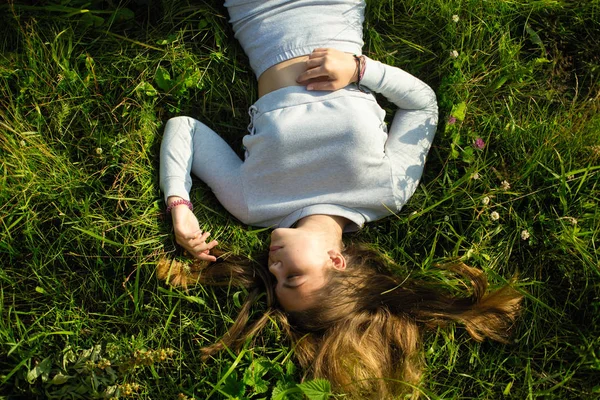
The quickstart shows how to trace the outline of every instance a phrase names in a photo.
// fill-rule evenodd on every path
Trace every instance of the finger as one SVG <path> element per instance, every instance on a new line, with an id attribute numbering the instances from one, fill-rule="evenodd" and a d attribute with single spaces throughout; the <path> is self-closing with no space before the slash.
<path id="1" fill-rule="evenodd" d="M 307 85 L 306 89 L 309 90 L 316 90 L 333 91 L 338 89 L 337 85 L 334 82 L 330 81 L 325 81 L 323 82 L 314 82 Z"/>
<path id="2" fill-rule="evenodd" d="M 191 234 L 189 234 L 183 237 L 186 240 L 193 240 L 200 236 L 202 234 L 202 230 L 197 230 L 197 231 Z"/>
<path id="3" fill-rule="evenodd" d="M 316 49 L 314 50 L 309 55 L 309 59 L 317 58 L 320 57 L 325 57 L 323 56 L 327 55 L 327 49 Z"/>
<path id="4" fill-rule="evenodd" d="M 193 246 L 192 249 L 194 253 L 205 252 L 203 251 L 208 251 L 217 245 L 219 244 L 216 240 L 209 243 L 205 243 L 204 241 L 201 243 Z"/>
<path id="5" fill-rule="evenodd" d="M 216 257 L 210 254 L 210 250 L 218 244 L 219 243 L 215 240 L 207 244 L 208 248 L 202 251 L 197 252 L 196 255 L 197 258 L 207 261 L 216 261 Z"/>
<path id="6" fill-rule="evenodd" d="M 176 242 L 185 249 L 190 249 L 194 247 L 203 243 L 203 241 L 201 240 L 197 240 L 200 238 L 198 237 L 194 239 L 187 239 L 183 237 L 179 236 L 176 237 Z"/>
<path id="7" fill-rule="evenodd" d="M 205 243 L 202 244 L 193 246 L 190 252 L 193 254 L 198 254 L 210 249 L 207 248 Z"/>
<path id="8" fill-rule="evenodd" d="M 194 251 L 201 251 L 205 249 L 214 247 L 218 242 L 214 241 L 209 244 L 206 243 L 206 238 L 210 235 L 209 231 L 198 237 L 198 238 L 180 243 L 183 247 L 192 249 Z"/>
<path id="9" fill-rule="evenodd" d="M 195 234 L 187 236 L 188 237 L 182 237 L 178 238 L 184 241 L 185 241 L 191 245 L 194 245 L 199 244 L 205 241 L 208 237 L 210 234 L 210 232 L 204 232 L 204 233 L 200 230 L 195 233 Z"/>
<path id="10" fill-rule="evenodd" d="M 204 232 L 199 238 L 200 241 L 205 242 L 208 237 L 209 237 L 211 233 L 209 232 Z"/>
<path id="11" fill-rule="evenodd" d="M 319 57 L 319 58 L 310 59 L 305 62 L 306 66 L 306 69 L 309 70 L 317 67 L 323 64 L 325 59 L 323 57 Z"/>
<path id="12" fill-rule="evenodd" d="M 304 72 L 298 76 L 297 81 L 299 83 L 308 81 L 308 80 L 320 78 L 324 77 L 329 78 L 329 73 L 325 70 L 323 66 L 322 66 L 308 70 Z"/>
<path id="13" fill-rule="evenodd" d="M 315 48 L 311 54 L 318 53 L 327 53 L 332 49 L 328 48 Z"/>
<path id="14" fill-rule="evenodd" d="M 203 252 L 196 254 L 196 258 L 197 258 L 204 261 L 211 261 L 213 262 L 217 260 L 215 256 Z"/>

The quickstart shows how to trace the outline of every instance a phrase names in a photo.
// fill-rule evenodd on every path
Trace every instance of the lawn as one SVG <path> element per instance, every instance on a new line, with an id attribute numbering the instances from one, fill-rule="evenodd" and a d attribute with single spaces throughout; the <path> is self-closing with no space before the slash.
<path id="1" fill-rule="evenodd" d="M 9 0 L 0 10 L 0 399 L 125 398 L 148 399 L 258 399 L 327 398 L 327 382 L 303 380 L 290 344 L 275 323 L 238 351 L 228 350 L 204 361 L 199 348 L 215 342 L 230 326 L 247 292 L 237 288 L 193 287 L 188 291 L 172 288 L 157 279 L 155 269 L 159 257 L 185 258 L 175 243 L 158 184 L 158 152 L 165 122 L 172 116 L 187 115 L 199 119 L 217 131 L 242 155 L 241 139 L 249 122 L 248 107 L 258 98 L 255 80 L 244 53 L 234 38 L 222 2 L 193 0 Z M 401 213 L 369 225 L 349 238 L 372 243 L 409 272 L 436 276 L 435 264 L 456 258 L 485 271 L 492 286 L 500 286 L 516 276 L 515 287 L 525 295 L 523 311 L 508 344 L 473 342 L 459 325 L 427 333 L 423 338 L 426 366 L 422 399 L 600 399 L 600 0 L 370 0 L 366 10 L 364 54 L 402 68 L 430 84 L 439 97 L 440 123 L 420 187 Z M 208 188 L 198 181 L 191 192 L 198 218 L 225 251 L 254 258 L 268 247 L 269 230 L 245 226 L 224 211 Z M 254 316 L 266 307 L 258 304 Z"/>

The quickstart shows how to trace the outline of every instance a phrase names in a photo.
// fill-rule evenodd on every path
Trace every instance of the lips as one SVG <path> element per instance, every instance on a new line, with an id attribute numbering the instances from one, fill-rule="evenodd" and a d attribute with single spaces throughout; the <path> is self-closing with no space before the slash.
<path id="1" fill-rule="evenodd" d="M 271 251 L 269 252 L 274 252 L 282 248 L 284 246 L 271 246 L 269 250 Z"/>

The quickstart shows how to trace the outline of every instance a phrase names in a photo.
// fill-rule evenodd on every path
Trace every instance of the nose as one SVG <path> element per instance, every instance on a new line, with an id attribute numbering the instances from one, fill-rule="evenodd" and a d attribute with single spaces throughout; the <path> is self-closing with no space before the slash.
<path id="1" fill-rule="evenodd" d="M 276 276 L 277 276 L 277 272 L 281 269 L 281 262 L 277 261 L 279 262 L 270 263 L 268 268 L 271 273 Z"/>
<path id="2" fill-rule="evenodd" d="M 272 242 L 277 239 L 279 235 L 282 231 L 282 228 L 276 228 L 272 230 L 270 236 Z"/>

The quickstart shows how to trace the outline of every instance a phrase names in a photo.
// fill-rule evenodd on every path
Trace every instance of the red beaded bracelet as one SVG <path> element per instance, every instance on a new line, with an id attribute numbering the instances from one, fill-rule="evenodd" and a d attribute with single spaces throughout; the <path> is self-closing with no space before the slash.
<path id="1" fill-rule="evenodd" d="M 183 199 L 181 199 L 179 200 L 174 201 L 170 204 L 169 204 L 166 210 L 166 214 L 170 214 L 172 209 L 173 208 L 180 205 L 186 205 L 192 212 L 193 210 L 193 205 L 190 201 Z"/>

